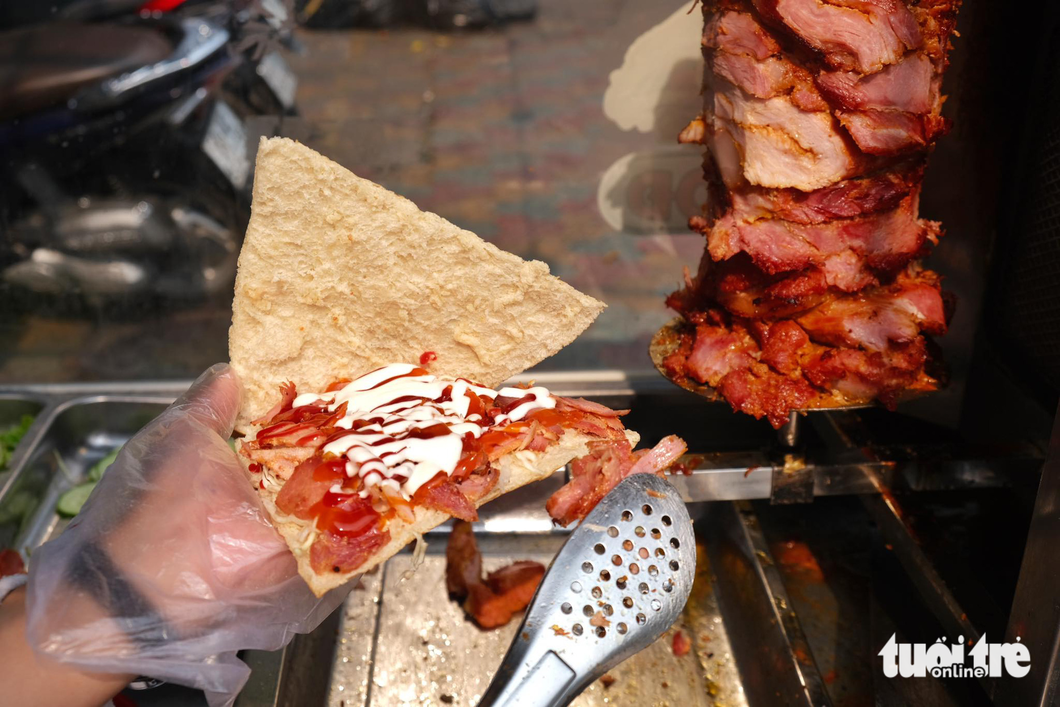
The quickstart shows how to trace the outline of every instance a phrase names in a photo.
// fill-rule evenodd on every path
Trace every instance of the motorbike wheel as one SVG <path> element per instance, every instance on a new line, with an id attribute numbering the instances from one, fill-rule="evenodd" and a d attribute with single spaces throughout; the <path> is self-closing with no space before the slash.
<path id="1" fill-rule="evenodd" d="M 26 258 L 7 266 L 3 272 L 4 287 L 20 294 L 9 302 L 27 310 L 60 315 L 86 316 L 93 313 L 106 319 L 134 319 L 163 310 L 192 306 L 205 301 L 230 299 L 240 244 L 249 215 L 238 203 L 167 189 L 165 194 L 128 196 L 129 200 L 100 197 L 98 202 L 113 210 L 131 210 L 137 203 L 150 211 L 150 222 L 132 229 L 143 237 L 113 248 L 106 243 L 114 230 L 108 231 L 105 211 L 95 211 L 91 198 L 81 215 L 87 223 L 99 222 L 99 234 L 68 227 L 68 222 L 56 224 L 45 239 L 39 239 Z M 70 219 L 79 215 L 72 209 Z"/>
<path id="2" fill-rule="evenodd" d="M 184 184 L 158 183 L 153 184 L 158 193 L 163 196 L 168 215 L 174 226 L 177 238 L 172 253 L 172 276 L 160 282 L 156 289 L 159 296 L 176 304 L 187 304 L 217 297 L 230 298 L 239 252 L 250 216 L 249 199 L 242 194 L 233 192 L 229 184 L 218 178 L 198 185 L 193 189 Z"/>

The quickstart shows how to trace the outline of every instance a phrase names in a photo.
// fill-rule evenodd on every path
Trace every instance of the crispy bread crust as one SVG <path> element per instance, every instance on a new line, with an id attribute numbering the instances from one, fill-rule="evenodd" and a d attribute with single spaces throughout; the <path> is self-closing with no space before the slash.
<path id="1" fill-rule="evenodd" d="M 262 139 L 257 158 L 251 218 L 239 258 L 229 342 L 230 361 L 245 385 L 244 405 L 235 427 L 242 433 L 272 406 L 280 384 L 291 379 L 302 390 L 321 390 L 336 378 L 351 377 L 397 361 L 416 362 L 426 350 L 438 354 L 431 371 L 446 377 L 466 377 L 491 388 L 558 351 L 581 333 L 605 306 L 551 275 L 545 263 L 522 260 L 373 183 L 363 179 L 299 143 L 283 138 Z"/>

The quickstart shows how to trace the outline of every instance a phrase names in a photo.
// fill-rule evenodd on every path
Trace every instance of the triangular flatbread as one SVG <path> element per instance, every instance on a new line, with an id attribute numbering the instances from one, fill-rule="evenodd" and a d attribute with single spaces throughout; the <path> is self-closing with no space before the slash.
<path id="1" fill-rule="evenodd" d="M 277 401 L 279 384 L 292 379 L 301 391 L 321 390 L 335 378 L 355 376 L 393 362 L 415 362 L 429 350 L 438 355 L 429 368 L 438 375 L 466 377 L 492 387 L 557 352 L 581 333 L 605 306 L 549 274 L 548 265 L 509 254 L 434 214 L 421 211 L 411 202 L 354 174 L 303 145 L 285 138 L 262 138 L 257 158 L 251 218 L 239 260 L 229 341 L 230 361 L 245 385 L 246 399 L 235 429 L 242 432 Z"/>

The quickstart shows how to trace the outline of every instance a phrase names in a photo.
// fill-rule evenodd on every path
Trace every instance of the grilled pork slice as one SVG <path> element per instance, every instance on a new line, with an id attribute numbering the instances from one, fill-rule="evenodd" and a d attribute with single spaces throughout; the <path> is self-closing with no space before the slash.
<path id="1" fill-rule="evenodd" d="M 750 222 L 762 219 L 775 218 L 802 224 L 820 224 L 839 219 L 852 218 L 890 210 L 898 206 L 902 199 L 919 190 L 923 175 L 923 160 L 916 159 L 859 177 L 841 181 L 824 188 L 808 192 L 795 189 L 770 189 L 746 187 L 732 193 L 729 198 L 733 218 L 740 222 Z"/>
<path id="2" fill-rule="evenodd" d="M 746 254 L 741 253 L 726 261 L 715 263 L 705 255 L 700 262 L 699 273 L 693 278 L 686 270 L 684 287 L 670 294 L 666 301 L 668 307 L 688 318 L 698 311 L 720 305 L 732 314 L 747 318 L 780 318 L 806 311 L 823 301 L 828 294 L 837 291 L 827 283 L 825 272 L 819 268 L 811 268 L 801 271 L 771 276 L 758 269 Z"/>
<path id="3" fill-rule="evenodd" d="M 735 3 L 736 7 L 730 10 L 721 7 L 717 13 L 711 13 L 711 9 L 704 5 L 704 11 L 706 18 L 702 43 L 704 48 L 720 50 L 735 56 L 747 56 L 761 61 L 780 54 L 781 47 L 768 30 L 760 24 L 748 5 Z"/>
<path id="4" fill-rule="evenodd" d="M 838 107 L 835 114 L 862 152 L 872 155 L 892 155 L 913 150 L 922 150 L 950 129 L 950 122 L 941 116 L 940 73 L 936 72 L 935 63 L 924 53 L 911 53 L 897 63 L 869 76 L 850 71 L 822 72 L 816 78 L 817 87 Z"/>
<path id="5" fill-rule="evenodd" d="M 909 4 L 908 8 L 917 20 L 923 41 L 920 50 L 935 61 L 939 73 L 943 73 L 948 65 L 948 55 L 950 48 L 950 39 L 955 30 L 957 16 L 962 0 L 918 0 L 918 2 Z"/>
<path id="6" fill-rule="evenodd" d="M 666 436 L 653 449 L 634 452 L 620 442 L 613 444 L 590 444 L 590 454 L 571 463 L 571 481 L 555 492 L 546 505 L 547 510 L 552 518 L 561 525 L 566 526 L 585 517 L 607 493 L 623 479 L 631 475 L 641 473 L 660 473 L 671 467 L 688 449 L 684 441 L 673 435 Z"/>
<path id="7" fill-rule="evenodd" d="M 739 257 L 718 264 L 714 296 L 717 302 L 732 314 L 753 319 L 773 319 L 792 316 L 812 309 L 830 296 L 835 296 L 837 289 L 830 285 L 826 273 L 821 268 L 811 268 L 791 274 L 786 273 L 778 276 L 770 276 L 755 268 L 748 259 Z M 733 262 L 738 260 L 739 264 L 734 267 Z M 859 269 L 859 275 L 864 273 Z"/>
<path id="8" fill-rule="evenodd" d="M 923 40 L 917 20 L 902 0 L 863 0 L 823 2 L 819 0 L 753 0 L 755 8 L 771 24 L 820 54 L 826 63 L 836 69 L 853 70 L 865 74 L 873 73 L 899 61 L 907 51 L 919 47 Z"/>
<path id="9" fill-rule="evenodd" d="M 940 336 L 947 331 L 947 319 L 938 275 L 914 265 L 902 273 L 889 285 L 827 299 L 795 320 L 813 341 L 840 347 L 860 348 L 870 351 L 884 351 L 892 344 L 913 342 L 921 332 Z"/>
<path id="10" fill-rule="evenodd" d="M 895 110 L 918 114 L 930 113 L 938 107 L 939 99 L 938 86 L 934 80 L 934 65 L 930 58 L 920 53 L 910 53 L 898 62 L 868 76 L 855 71 L 827 71 L 819 73 L 815 78 L 816 85 L 832 101 L 850 110 Z"/>
<path id="11" fill-rule="evenodd" d="M 898 111 L 837 111 L 836 115 L 841 123 L 848 131 L 862 152 L 872 155 L 895 155 L 924 149 L 940 136 L 949 130 L 950 123 L 947 119 L 936 115 L 919 115 Z"/>
<path id="12" fill-rule="evenodd" d="M 829 298 L 879 284 L 876 274 L 865 266 L 865 262 L 851 251 L 829 259 L 826 268 L 814 267 L 771 275 L 758 268 L 746 253 L 741 253 L 728 260 L 715 263 L 706 255 L 701 259 L 699 271 L 694 279 L 685 271 L 685 287 L 668 295 L 667 306 L 681 314 L 687 315 L 718 305 L 737 316 L 754 319 L 773 319 L 796 316 L 817 306 Z M 894 272 L 887 272 L 885 280 L 894 277 Z"/>
<path id="13" fill-rule="evenodd" d="M 739 222 L 731 212 L 717 220 L 707 233 L 709 254 L 716 261 L 726 260 L 742 252 L 747 253 L 758 267 L 770 274 L 801 270 L 814 265 L 831 274 L 835 286 L 844 287 L 838 280 L 850 272 L 844 262 L 851 252 L 865 263 L 867 269 L 894 270 L 922 254 L 926 245 L 936 243 L 940 235 L 939 224 L 917 218 L 918 197 L 915 193 L 906 197 L 892 210 L 846 219 L 837 219 L 818 224 L 802 224 L 781 219 L 762 219 L 750 222 Z"/>
<path id="14" fill-rule="evenodd" d="M 710 124 L 707 138 L 723 180 L 731 190 L 746 184 L 772 188 L 795 188 L 808 191 L 824 187 L 864 171 L 864 162 L 826 106 L 819 110 L 805 110 L 794 103 L 791 96 L 785 95 L 759 99 L 713 74 L 708 74 L 714 78 L 706 108 Z"/>
<path id="15" fill-rule="evenodd" d="M 704 139 L 711 148 L 725 184 L 731 189 L 747 184 L 776 188 L 792 187 L 809 190 L 822 187 L 853 174 L 860 165 L 813 82 L 812 74 L 788 59 L 779 46 L 750 13 L 742 12 L 721 12 L 707 23 L 703 38 L 704 52 L 707 60 Z"/>
<path id="16" fill-rule="evenodd" d="M 826 273 L 818 267 L 771 277 L 757 269 L 744 254 L 716 265 L 707 259 L 702 262 L 700 274 L 667 299 L 668 306 L 686 317 L 694 317 L 698 310 L 719 305 L 732 314 L 743 318 L 775 320 L 781 318 L 793 318 L 815 341 L 838 346 L 861 347 L 873 350 L 884 349 L 888 342 L 901 342 L 910 340 L 921 332 L 937 335 L 945 334 L 947 317 L 938 275 L 914 263 L 888 279 L 887 283 L 847 293 L 829 284 Z"/>
<path id="17" fill-rule="evenodd" d="M 925 337 L 919 335 L 900 343 L 889 343 L 881 350 L 827 346 L 813 341 L 809 333 L 793 320 L 769 322 L 733 318 L 717 309 L 698 313 L 695 324 L 683 332 L 680 347 L 663 362 L 669 375 L 677 379 L 688 378 L 712 386 L 737 410 L 758 418 L 765 417 L 776 427 L 784 425 L 791 411 L 877 401 L 891 408 L 909 394 L 937 389 L 939 381 L 926 371 L 930 361 Z"/>
<path id="18" fill-rule="evenodd" d="M 794 105 L 806 111 L 826 111 L 829 106 L 822 98 L 813 82 L 813 75 L 806 69 L 792 62 L 782 53 L 779 45 L 749 12 L 721 12 L 707 23 L 703 37 L 703 46 L 711 51 L 707 51 L 708 71 L 738 87 L 751 96 L 764 99 L 789 95 Z"/>

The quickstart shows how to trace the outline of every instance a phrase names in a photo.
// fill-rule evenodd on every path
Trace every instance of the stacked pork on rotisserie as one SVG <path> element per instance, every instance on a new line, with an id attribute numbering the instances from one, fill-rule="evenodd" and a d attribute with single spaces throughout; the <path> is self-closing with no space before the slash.
<path id="1" fill-rule="evenodd" d="M 877 400 L 887 405 L 939 385 L 928 335 L 945 333 L 948 318 L 937 274 L 922 268 L 918 261 L 942 235 L 939 223 L 918 219 L 918 201 L 925 162 L 935 140 L 950 127 L 942 116 L 940 86 L 960 0 L 718 0 L 704 4 L 703 54 L 706 60 L 704 114 L 683 131 L 679 140 L 708 145 L 705 167 L 709 197 L 704 216 L 692 218 L 691 227 L 707 236 L 707 247 L 695 279 L 686 275 L 686 287 L 670 296 L 667 303 L 686 319 L 678 349 L 664 361 L 669 375 L 711 385 L 737 409 L 781 426 L 793 411 Z"/>

